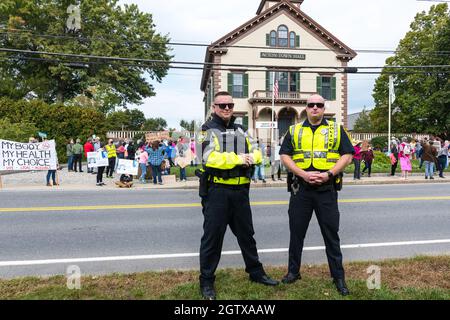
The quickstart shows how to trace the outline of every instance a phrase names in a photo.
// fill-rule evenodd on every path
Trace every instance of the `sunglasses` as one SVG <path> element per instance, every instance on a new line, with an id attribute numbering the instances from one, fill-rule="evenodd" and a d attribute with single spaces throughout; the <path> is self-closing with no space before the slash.
<path id="1" fill-rule="evenodd" d="M 215 104 L 216 107 L 217 105 L 220 109 L 225 110 L 228 106 L 228 110 L 229 108 L 230 110 L 234 108 L 234 103 L 227 103 L 223 104 Z"/>
<path id="2" fill-rule="evenodd" d="M 325 104 L 324 106 L 324 103 L 308 103 L 307 106 L 309 108 L 314 108 L 314 106 L 317 106 L 319 108 L 324 108 Z"/>

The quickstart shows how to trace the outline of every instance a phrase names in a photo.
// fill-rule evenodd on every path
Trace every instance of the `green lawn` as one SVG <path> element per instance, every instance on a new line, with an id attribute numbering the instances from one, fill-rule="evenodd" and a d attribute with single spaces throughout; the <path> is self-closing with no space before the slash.
<path id="1" fill-rule="evenodd" d="M 352 295 L 344 298 L 337 293 L 331 282 L 327 265 L 302 266 L 302 279 L 291 285 L 280 285 L 276 287 L 268 287 L 250 282 L 246 273 L 241 269 L 222 269 L 217 272 L 216 288 L 219 300 L 259 300 L 264 299 L 283 300 L 314 299 L 323 300 L 346 299 L 358 300 L 437 299 L 450 299 L 450 256 L 428 257 L 421 256 L 410 259 L 401 259 L 372 262 L 358 262 L 346 264 L 347 282 Z M 69 290 L 66 286 L 66 278 L 62 276 L 46 278 L 26 278 L 10 280 L 0 280 L 0 299 L 43 299 L 47 300 L 60 299 L 144 299 L 149 300 L 200 299 L 197 271 L 169 271 L 165 272 L 150 272 L 125 275 L 119 274 L 81 278 L 81 290 Z M 367 268 L 374 264 L 381 268 L 381 290 L 369 290 L 366 285 Z M 272 277 L 280 279 L 285 272 L 285 267 L 267 267 L 267 271 Z"/>

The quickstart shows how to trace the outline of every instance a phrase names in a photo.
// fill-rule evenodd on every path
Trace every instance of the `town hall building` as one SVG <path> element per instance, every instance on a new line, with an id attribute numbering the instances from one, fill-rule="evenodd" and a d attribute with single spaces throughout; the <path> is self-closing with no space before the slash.
<path id="1" fill-rule="evenodd" d="M 235 104 L 235 115 L 240 123 L 257 134 L 259 138 L 266 142 L 270 142 L 270 129 L 256 129 L 259 123 L 271 122 L 273 118 L 277 123 L 279 136 L 284 135 L 290 126 L 305 119 L 306 100 L 311 94 L 320 93 L 326 100 L 326 117 L 347 125 L 348 91 L 346 70 L 348 62 L 356 56 L 355 52 L 300 9 L 304 0 L 281 0 L 275 1 L 261 0 L 255 17 L 213 43 L 206 50 L 205 64 L 201 82 L 201 89 L 204 93 L 205 117 L 209 115 L 215 92 L 227 91 L 232 94 Z M 273 100 L 274 82 L 278 83 L 278 96 Z"/>

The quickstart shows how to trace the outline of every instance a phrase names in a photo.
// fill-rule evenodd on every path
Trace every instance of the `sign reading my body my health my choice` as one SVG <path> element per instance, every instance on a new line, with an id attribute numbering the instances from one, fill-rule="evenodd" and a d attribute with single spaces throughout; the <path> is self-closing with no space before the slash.
<path id="1" fill-rule="evenodd" d="M 4 140 L 0 140 L 0 170 L 10 171 L 15 170 L 15 171 L 42 170 L 57 170 L 57 157 L 54 140 L 45 141 L 41 143 L 23 143 Z"/>

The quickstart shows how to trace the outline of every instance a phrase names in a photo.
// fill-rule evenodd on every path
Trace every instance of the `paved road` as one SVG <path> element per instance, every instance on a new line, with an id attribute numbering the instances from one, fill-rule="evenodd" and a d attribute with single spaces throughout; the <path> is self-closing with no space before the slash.
<path id="1" fill-rule="evenodd" d="M 21 192 L 5 191 L 0 193 L 0 276 L 5 278 L 29 275 L 65 274 L 68 265 L 78 265 L 83 273 L 96 274 L 172 269 L 198 269 L 197 253 L 202 232 L 202 217 L 197 194 L 195 190 L 111 190 L 85 191 L 44 191 Z M 416 184 L 412 185 L 348 186 L 340 194 L 341 222 L 341 239 L 345 261 L 414 256 L 418 254 L 450 254 L 450 184 Z M 288 195 L 283 188 L 253 189 L 251 196 L 256 237 L 263 264 L 285 265 L 287 261 L 288 231 L 287 207 Z M 325 263 L 326 259 L 317 220 L 313 217 L 305 243 L 308 250 L 304 254 L 304 263 Z M 223 256 L 219 267 L 243 266 L 242 257 L 234 251 L 239 250 L 237 242 L 228 230 L 223 249 L 227 254 Z M 424 240 L 447 240 L 439 243 L 423 243 Z M 87 257 L 99 261 L 86 261 Z"/>

